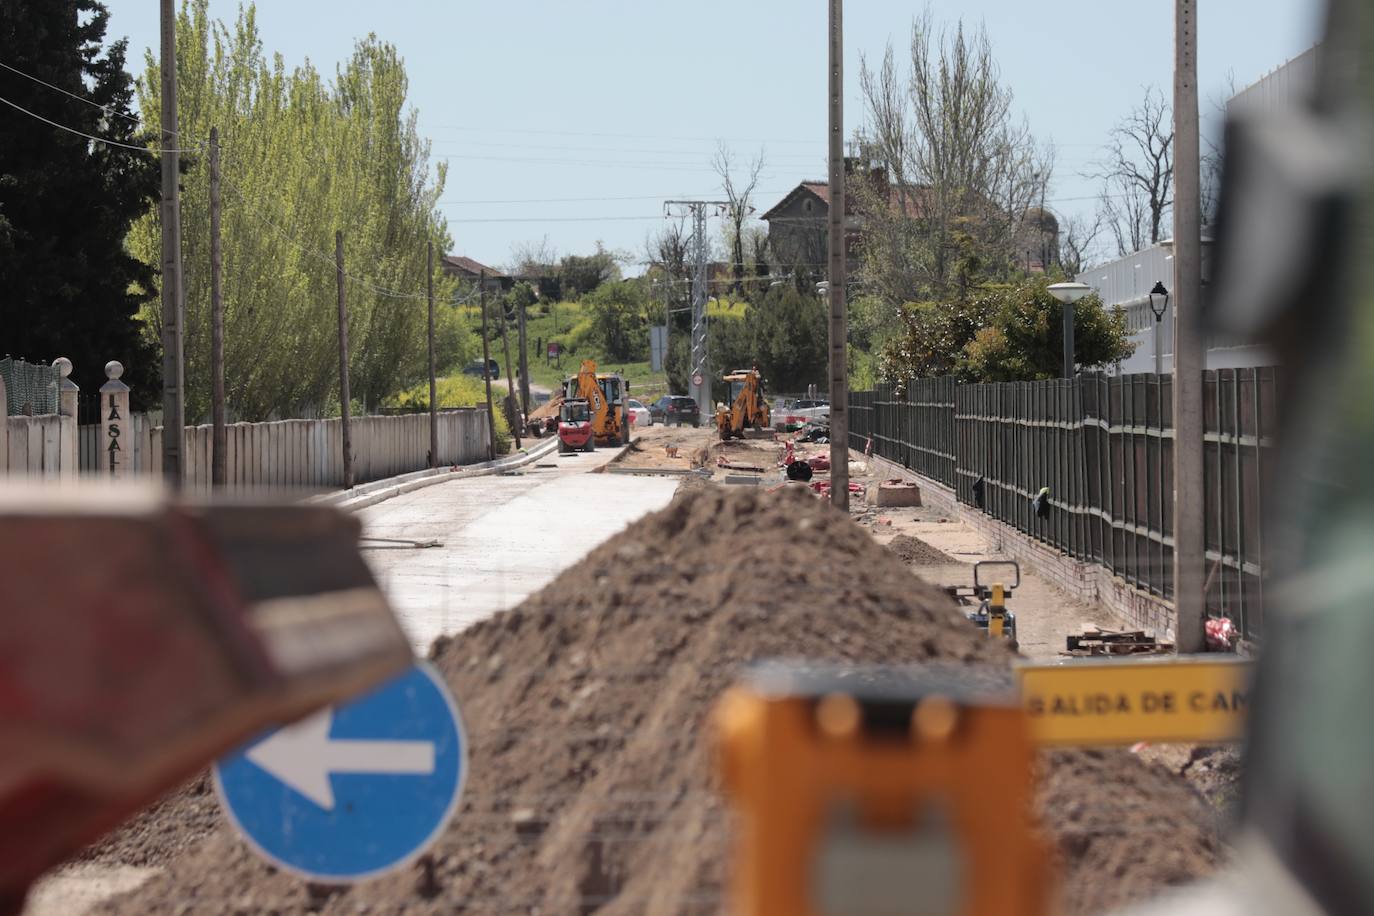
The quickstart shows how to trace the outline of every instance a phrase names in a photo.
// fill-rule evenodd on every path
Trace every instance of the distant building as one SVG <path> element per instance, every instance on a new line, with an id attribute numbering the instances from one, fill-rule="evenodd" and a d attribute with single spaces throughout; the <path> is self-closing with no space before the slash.
<path id="1" fill-rule="evenodd" d="M 1014 253 L 1018 264 L 1028 273 L 1044 274 L 1053 266 L 1060 263 L 1059 248 L 1059 221 L 1049 210 L 1036 207 L 1026 211 Z"/>
<path id="2" fill-rule="evenodd" d="M 1172 291 L 1175 287 L 1173 242 L 1166 241 L 1083 272 L 1076 279 L 1098 291 L 1106 307 L 1124 310 L 1129 338 L 1136 346 L 1134 353 L 1107 371 L 1120 374 L 1172 372 L 1174 315 Z M 1266 348 L 1243 340 L 1223 338 L 1213 335 L 1206 342 L 1205 369 L 1239 368 L 1274 364 L 1274 356 Z M 1149 294 L 1157 281 L 1170 291 L 1170 298 L 1161 318 L 1157 321 L 1152 309 Z M 1202 275 L 1205 295 L 1211 267 L 1212 240 L 1204 238 L 1202 249 Z"/>
<path id="3" fill-rule="evenodd" d="M 830 205 L 830 189 L 828 181 L 811 180 L 802 182 L 760 217 L 768 226 L 770 248 L 780 270 L 803 269 L 818 275 L 826 273 L 828 259 L 828 225 Z M 845 157 L 847 187 L 845 224 L 846 232 L 846 273 L 852 276 L 857 270 L 861 253 L 864 219 L 858 195 L 851 187 L 861 181 L 866 182 L 898 212 L 904 205 L 909 216 L 920 218 L 930 191 L 929 186 L 909 186 L 904 194 L 890 184 L 884 169 L 858 157 Z"/>
<path id="4" fill-rule="evenodd" d="M 829 184 L 825 181 L 804 181 L 760 217 L 768 226 L 769 245 L 781 271 L 796 269 L 820 274 L 825 272 L 828 255 L 828 224 L 830 204 Z M 851 235 L 847 270 L 852 271 L 856 265 L 854 254 L 856 237 Z M 853 207 L 851 202 L 846 207 L 852 215 Z"/>
<path id="5" fill-rule="evenodd" d="M 1315 86 L 1319 46 L 1314 46 L 1266 75 L 1251 85 L 1237 92 L 1227 103 L 1227 113 L 1283 110 L 1291 108 L 1305 101 Z"/>
<path id="6" fill-rule="evenodd" d="M 800 267 L 822 275 L 827 267 L 830 190 L 828 181 L 803 181 L 760 217 L 769 227 L 769 242 L 779 268 L 785 271 Z M 920 221 L 929 211 L 932 188 L 928 185 L 907 185 L 905 191 L 889 182 L 885 169 L 859 157 L 847 157 L 845 161 L 847 184 L 865 182 L 879 200 L 885 199 L 891 211 Z M 1021 229 L 1011 245 L 1016 263 L 1031 273 L 1042 273 L 1059 261 L 1058 221 L 1048 210 L 1033 208 L 1027 212 Z M 846 271 L 851 277 L 859 268 L 866 216 L 859 203 L 861 196 L 851 190 L 846 196 Z"/>
<path id="7" fill-rule="evenodd" d="M 495 293 L 506 291 L 513 287 L 517 279 L 495 268 L 489 267 L 465 256 L 444 255 L 441 259 L 441 268 L 444 274 L 464 282 L 476 284 L 485 273 L 485 286 L 488 292 Z"/>

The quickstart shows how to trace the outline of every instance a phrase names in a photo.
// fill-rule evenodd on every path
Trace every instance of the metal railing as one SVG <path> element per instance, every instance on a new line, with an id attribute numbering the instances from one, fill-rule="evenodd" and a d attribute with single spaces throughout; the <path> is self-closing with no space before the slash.
<path id="1" fill-rule="evenodd" d="M 871 438 L 874 453 L 954 489 L 958 500 L 1081 560 L 1098 562 L 1134 586 L 1168 599 L 1172 596 L 1173 465 L 1172 377 L 1149 375 L 1117 376 L 1086 375 L 1070 380 L 962 385 L 949 378 L 911 380 L 901 396 L 892 385 L 851 395 L 851 447 L 862 450 Z M 1208 612 L 1231 617 L 1248 638 L 1259 634 L 1263 617 L 1262 501 L 1277 422 L 1275 369 L 1263 368 L 1206 371 L 1204 380 L 1207 601 Z M 1037 517 L 1032 500 L 1046 486 L 1049 490 L 1049 513 Z"/>

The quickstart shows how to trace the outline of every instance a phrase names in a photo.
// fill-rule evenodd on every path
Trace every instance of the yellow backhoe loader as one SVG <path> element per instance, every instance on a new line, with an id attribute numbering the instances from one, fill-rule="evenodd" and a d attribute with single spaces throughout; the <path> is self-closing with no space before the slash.
<path id="1" fill-rule="evenodd" d="M 721 439 L 743 438 L 745 429 L 767 429 L 770 424 L 770 411 L 765 399 L 763 381 L 760 372 L 756 369 L 738 370 L 722 377 L 728 387 L 728 405 L 717 410 L 716 425 Z"/>
<path id="2" fill-rule="evenodd" d="M 629 386 L 619 374 L 607 373 L 597 373 L 597 366 L 594 360 L 584 360 L 577 375 L 567 378 L 564 382 L 564 398 L 569 399 L 583 399 L 587 401 L 591 418 L 593 439 L 597 445 L 624 445 L 630 443 L 630 426 L 626 410 L 626 402 Z"/>

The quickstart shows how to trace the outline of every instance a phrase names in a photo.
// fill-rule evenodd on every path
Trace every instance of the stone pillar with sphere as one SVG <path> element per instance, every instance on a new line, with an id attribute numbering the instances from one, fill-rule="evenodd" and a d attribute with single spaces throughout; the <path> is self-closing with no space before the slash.
<path id="1" fill-rule="evenodd" d="M 107 381 L 100 390 L 101 440 L 100 472 L 114 479 L 123 479 L 133 475 L 132 427 L 130 415 L 130 388 L 120 380 L 125 368 L 117 361 L 110 361 L 105 367 Z"/>

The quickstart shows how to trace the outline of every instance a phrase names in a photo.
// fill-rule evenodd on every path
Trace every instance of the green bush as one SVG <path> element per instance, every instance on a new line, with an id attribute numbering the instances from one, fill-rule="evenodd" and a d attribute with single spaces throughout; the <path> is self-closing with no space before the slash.
<path id="1" fill-rule="evenodd" d="M 452 375 L 436 380 L 436 397 L 440 408 L 475 407 L 486 407 L 485 383 L 479 379 L 464 375 Z M 428 382 L 425 381 L 394 396 L 387 406 L 424 410 L 429 408 Z M 497 396 L 493 391 L 495 427 L 496 431 L 495 442 L 497 454 L 502 454 L 509 451 L 512 440 L 510 430 Z"/>

